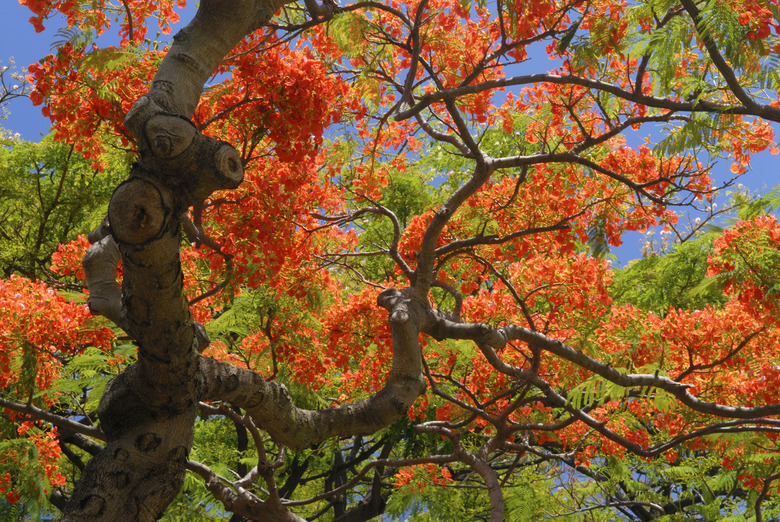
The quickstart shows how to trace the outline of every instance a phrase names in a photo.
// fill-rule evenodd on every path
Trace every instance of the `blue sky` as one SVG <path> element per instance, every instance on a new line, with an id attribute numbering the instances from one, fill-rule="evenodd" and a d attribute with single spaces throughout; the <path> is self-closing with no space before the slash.
<path id="1" fill-rule="evenodd" d="M 0 19 L 0 66 L 8 65 L 11 57 L 15 60 L 17 69 L 26 73 L 26 67 L 51 52 L 53 42 L 57 40 L 57 29 L 64 26 L 64 18 L 45 21 L 46 31 L 37 34 L 27 19 L 32 15 L 27 8 L 18 4 L 15 0 L 5 0 L 5 4 Z M 18 132 L 23 139 L 34 141 L 47 132 L 49 125 L 48 119 L 42 116 L 39 107 L 33 107 L 29 100 L 24 98 L 11 101 L 7 107 L 10 113 L 7 121 L 0 120 L 0 126 L 13 132 Z M 771 156 L 768 151 L 753 156 L 751 171 L 742 178 L 741 183 L 753 191 L 762 191 L 780 184 L 780 156 Z M 640 234 L 634 233 L 624 235 L 624 246 L 612 250 L 620 259 L 620 264 L 639 256 L 639 250 L 644 237 Z M 716 184 L 730 177 L 729 162 L 721 160 L 712 173 Z M 551 65 L 545 56 L 540 61 L 537 72 L 542 72 Z M 184 13 L 180 25 L 186 24 L 188 15 Z M 775 125 L 776 135 L 780 137 L 780 125 Z M 187 10 L 192 12 L 194 2 L 190 2 Z M 532 60 L 528 65 L 529 69 L 535 68 Z"/>
<path id="2" fill-rule="evenodd" d="M 9 59 L 13 57 L 16 63 L 15 68 L 26 74 L 26 67 L 43 57 L 51 51 L 51 43 L 55 40 L 56 30 L 54 22 L 50 24 L 54 30 L 48 30 L 44 33 L 36 34 L 34 28 L 28 21 L 31 14 L 28 8 L 22 6 L 15 0 L 5 0 L 0 21 L 0 66 L 9 66 Z M 34 141 L 38 139 L 41 133 L 45 133 L 49 126 L 49 121 L 40 114 L 40 108 L 33 107 L 27 98 L 11 100 L 8 106 L 10 112 L 9 119 L 4 121 L 0 120 L 0 125 L 9 130 L 20 133 L 23 139 Z"/>

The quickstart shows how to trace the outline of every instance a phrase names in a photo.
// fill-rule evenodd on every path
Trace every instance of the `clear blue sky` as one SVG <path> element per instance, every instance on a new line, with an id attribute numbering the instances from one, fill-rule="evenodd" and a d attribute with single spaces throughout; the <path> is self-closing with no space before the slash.
<path id="1" fill-rule="evenodd" d="M 64 23 L 48 22 L 45 33 L 35 33 L 33 26 L 27 21 L 32 14 L 27 7 L 22 6 L 15 0 L 2 0 L 5 4 L 2 9 L 0 17 L 0 63 L 4 66 L 9 65 L 9 59 L 13 57 L 16 63 L 15 68 L 26 74 L 28 65 L 37 61 L 51 52 L 52 42 L 56 40 L 57 26 L 62 27 Z M 40 114 L 40 107 L 33 107 L 28 99 L 20 98 L 10 102 L 8 106 L 10 113 L 9 119 L 4 121 L 0 120 L 0 126 L 12 131 L 20 133 L 23 139 L 34 141 L 38 139 L 41 133 L 46 133 L 49 127 L 49 120 Z"/>
<path id="2" fill-rule="evenodd" d="M 26 73 L 26 67 L 51 52 L 53 42 L 57 40 L 57 30 L 65 25 L 62 18 L 45 21 L 46 31 L 37 34 L 28 20 L 31 14 L 27 8 L 18 4 L 16 0 L 1 0 L 5 2 L 0 19 L 0 64 L 7 65 L 9 58 L 13 57 L 16 63 L 16 67 Z M 0 121 L 0 125 L 13 132 L 18 132 L 23 139 L 34 141 L 48 131 L 49 121 L 40 114 L 40 107 L 35 107 L 26 99 L 18 99 L 11 102 L 8 107 L 10 114 L 8 120 Z M 767 152 L 753 156 L 752 170 L 742 178 L 742 184 L 755 191 L 780 185 L 780 156 L 772 156 Z M 627 234 L 624 238 L 624 246 L 613 250 L 623 261 L 637 257 L 641 238 L 641 234 Z M 729 162 L 722 160 L 713 173 L 716 183 L 730 177 Z M 550 66 L 544 57 L 545 62 L 540 64 L 540 70 Z M 186 24 L 189 14 L 183 14 L 181 24 Z M 780 137 L 780 125 L 775 125 L 776 135 Z M 191 13 L 195 2 L 189 2 L 188 9 Z"/>

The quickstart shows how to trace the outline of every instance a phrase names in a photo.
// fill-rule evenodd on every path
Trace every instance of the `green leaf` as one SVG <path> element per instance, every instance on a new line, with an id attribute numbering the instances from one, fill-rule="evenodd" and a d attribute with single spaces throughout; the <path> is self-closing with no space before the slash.
<path id="1" fill-rule="evenodd" d="M 557 46 L 557 50 L 560 55 L 564 54 L 568 48 L 571 42 L 580 26 L 581 20 L 580 20 L 575 23 L 571 25 L 558 42 Z"/>

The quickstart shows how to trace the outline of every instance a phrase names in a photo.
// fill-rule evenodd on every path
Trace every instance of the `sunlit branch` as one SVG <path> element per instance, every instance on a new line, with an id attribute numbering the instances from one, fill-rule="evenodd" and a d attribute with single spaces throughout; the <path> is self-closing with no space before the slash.
<path id="1" fill-rule="evenodd" d="M 128 327 L 121 313 L 122 307 L 122 291 L 116 280 L 116 271 L 121 259 L 118 246 L 112 235 L 105 235 L 88 249 L 82 261 L 85 277 L 85 283 L 90 290 L 88 303 L 91 313 L 102 315 L 127 331 Z M 97 234 L 93 233 L 93 237 L 98 237 L 103 234 Z M 102 230 L 103 226 L 97 228 Z"/>
<path id="2" fill-rule="evenodd" d="M 525 422 L 519 423 L 510 421 L 505 429 L 509 433 L 532 431 L 538 431 L 555 432 L 573 424 L 577 419 L 573 416 L 569 416 L 561 420 L 553 423 L 541 423 Z M 509 448 L 518 449 L 517 445 L 509 442 L 501 443 Z M 521 448 L 525 450 L 525 447 Z"/>
<path id="3" fill-rule="evenodd" d="M 202 477 L 205 482 L 206 489 L 229 510 L 238 515 L 244 515 L 256 520 L 261 520 L 287 522 L 304 522 L 305 519 L 301 518 L 287 510 L 280 504 L 269 501 L 262 501 L 252 493 L 236 483 L 218 475 L 211 469 L 199 462 L 188 460 L 186 464 L 186 468 Z"/>

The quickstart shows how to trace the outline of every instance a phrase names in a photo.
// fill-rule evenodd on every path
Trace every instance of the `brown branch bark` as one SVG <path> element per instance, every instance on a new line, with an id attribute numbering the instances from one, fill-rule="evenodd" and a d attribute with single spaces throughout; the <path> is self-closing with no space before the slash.
<path id="1" fill-rule="evenodd" d="M 691 101 L 680 101 L 648 95 L 632 90 L 627 90 L 613 84 L 574 75 L 557 75 L 544 73 L 518 76 L 487 81 L 477 84 L 433 92 L 422 96 L 419 102 L 409 109 L 396 115 L 396 120 L 401 121 L 416 115 L 436 101 L 453 100 L 461 96 L 478 93 L 503 87 L 548 83 L 567 85 L 576 85 L 611 94 L 621 99 L 654 108 L 678 112 L 704 112 L 720 114 L 732 114 L 755 115 L 770 121 L 780 121 L 780 109 L 774 107 L 753 102 L 748 105 L 731 105 L 709 102 L 705 100 Z"/>
<path id="2" fill-rule="evenodd" d="M 238 153 L 227 144 L 201 135 L 189 122 L 205 82 L 221 59 L 245 36 L 270 18 L 283 3 L 277 0 L 204 0 L 192 22 L 176 36 L 173 46 L 159 68 L 151 89 L 129 112 L 125 123 L 137 142 L 140 158 L 129 179 L 115 191 L 109 206 L 110 230 L 122 259 L 124 275 L 121 302 L 113 278 L 118 252 L 108 237 L 98 242 L 87 254 L 88 284 L 94 286 L 93 309 L 121 325 L 138 344 L 138 362 L 108 384 L 97 411 L 108 441 L 104 450 L 90 461 L 65 508 L 63 520 L 153 520 L 159 517 L 181 488 L 193 435 L 193 424 L 198 411 L 200 360 L 199 352 L 208 343 L 193 321 L 183 291 L 179 252 L 181 240 L 180 214 L 189 206 L 218 189 L 237 187 L 244 174 Z"/>
<path id="3" fill-rule="evenodd" d="M 712 403 L 700 399 L 689 392 L 691 385 L 679 382 L 659 374 L 625 374 L 600 361 L 592 358 L 584 353 L 539 332 L 515 325 L 498 328 L 478 323 L 455 323 L 440 315 L 435 320 L 429 323 L 423 331 L 436 338 L 465 339 L 473 340 L 479 345 L 488 345 L 482 351 L 492 365 L 500 372 L 517 377 L 532 384 L 546 388 L 549 386 L 536 374 L 510 365 L 502 361 L 494 351 L 503 348 L 509 340 L 519 340 L 537 348 L 551 353 L 592 372 L 614 383 L 627 388 L 640 387 L 649 387 L 661 389 L 676 397 L 678 401 L 695 411 L 720 417 L 739 419 L 756 419 L 780 414 L 780 403 L 754 407 L 734 406 Z"/>
<path id="4" fill-rule="evenodd" d="M 260 375 L 198 356 L 208 342 L 192 319 L 183 292 L 178 248 L 181 241 L 181 216 L 189 205 L 197 204 L 214 190 L 235 188 L 244 176 L 239 154 L 228 144 L 202 136 L 189 121 L 205 82 L 220 61 L 244 36 L 266 21 L 285 2 L 277 0 L 204 0 L 192 22 L 175 37 L 175 42 L 162 63 L 148 94 L 137 101 L 124 122 L 135 138 L 140 155 L 129 179 L 117 189 L 108 208 L 111 236 L 100 240 L 86 258 L 90 283 L 95 289 L 93 309 L 119 323 L 138 344 L 138 362 L 110 383 L 102 397 L 98 414 L 109 444 L 89 463 L 66 508 L 64 520 L 153 520 L 161 514 L 181 487 L 193 436 L 193 425 L 200 400 L 223 400 L 244 408 L 255 422 L 280 442 L 298 449 L 330 437 L 375 432 L 404 414 L 424 388 L 418 337 L 422 322 L 428 319 L 427 301 L 411 299 L 408 291 L 389 290 L 380 296 L 380 304 L 389 310 L 394 349 L 393 366 L 386 386 L 377 394 L 356 404 L 320 411 L 296 409 L 283 385 L 264 381 Z M 113 277 L 118 257 L 121 253 L 124 272 L 121 301 Z M 277 504 L 280 519 L 295 518 Z M 224 494 L 216 482 L 208 479 L 216 494 Z"/>
<path id="5" fill-rule="evenodd" d="M 374 395 L 355 403 L 322 410 L 305 410 L 295 406 L 286 388 L 277 382 L 266 381 L 257 373 L 207 358 L 201 358 L 202 400 L 224 400 L 245 409 L 262 429 L 268 432 L 275 441 L 296 449 L 302 449 L 332 437 L 370 434 L 403 416 L 414 401 L 426 389 L 422 374 L 422 359 L 418 338 L 422 321 L 429 319 L 426 307 L 409 298 L 410 291 L 390 289 L 380 295 L 379 304 L 390 312 L 390 322 L 393 339 L 393 363 L 385 386 Z"/>

